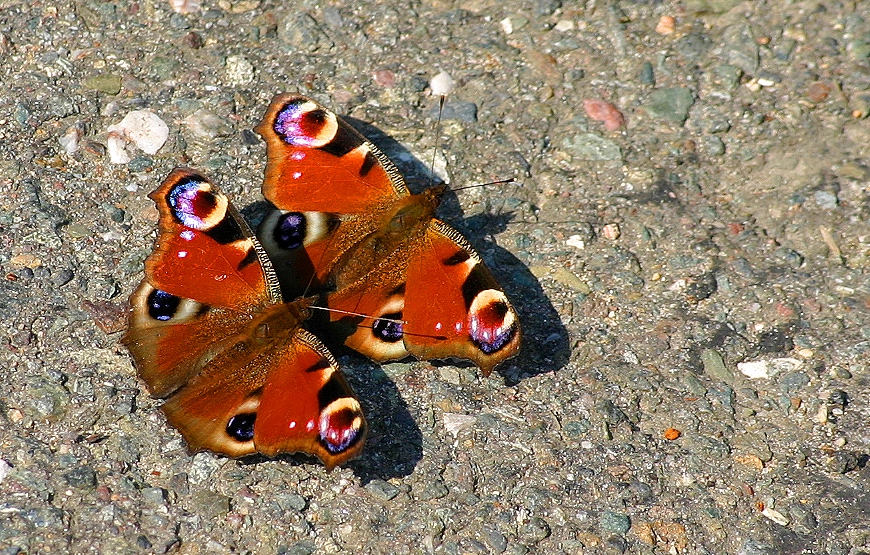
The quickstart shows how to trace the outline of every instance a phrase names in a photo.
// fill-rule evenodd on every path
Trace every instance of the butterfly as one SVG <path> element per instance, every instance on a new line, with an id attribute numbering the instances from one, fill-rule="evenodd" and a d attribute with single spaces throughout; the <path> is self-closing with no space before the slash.
<path id="1" fill-rule="evenodd" d="M 338 335 L 346 345 L 378 361 L 403 359 L 410 354 L 422 359 L 459 358 L 473 361 L 487 376 L 498 363 L 517 354 L 521 338 L 518 315 L 495 279 L 469 242 L 457 231 L 434 215 L 447 186 L 434 186 L 412 195 L 395 165 L 382 152 L 346 122 L 310 98 L 282 93 L 274 98 L 261 123 L 255 129 L 266 141 L 268 158 L 262 194 L 277 208 L 262 223 L 257 233 L 275 263 L 285 291 L 295 296 L 314 289 L 324 292 L 330 316 L 329 335 Z"/>
<path id="2" fill-rule="evenodd" d="M 285 302 L 267 254 L 225 194 L 204 176 L 191 169 L 178 168 L 150 196 L 159 209 L 159 232 L 154 251 L 145 262 L 145 277 L 132 296 L 128 330 L 121 340 L 132 354 L 139 373 L 154 397 L 165 399 L 162 408 L 169 423 L 180 431 L 192 451 L 209 450 L 237 458 L 257 452 L 272 457 L 280 453 L 303 452 L 319 457 L 328 470 L 360 453 L 368 428 L 360 405 L 332 355 L 314 335 L 300 327 L 310 314 L 311 298 Z"/>

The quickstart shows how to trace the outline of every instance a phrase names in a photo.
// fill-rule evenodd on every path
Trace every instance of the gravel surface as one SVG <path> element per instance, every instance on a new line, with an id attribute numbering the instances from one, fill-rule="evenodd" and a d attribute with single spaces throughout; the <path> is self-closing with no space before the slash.
<path id="1" fill-rule="evenodd" d="M 163 0 L 0 1 L 0 314 L 5 325 L 0 340 L 0 554 L 254 553 L 300 555 L 314 553 L 560 554 L 687 553 L 856 555 L 870 553 L 870 371 L 866 357 L 870 344 L 870 166 L 870 1 L 738 2 L 731 0 L 613 2 L 542 0 L 307 1 L 207 0 L 192 14 L 177 13 Z M 152 248 L 157 214 L 146 196 L 176 164 L 207 171 L 253 220 L 260 214 L 265 147 L 252 130 L 275 92 L 302 91 L 354 120 L 422 188 L 437 143 L 436 168 L 457 187 L 515 176 L 517 184 L 461 190 L 447 200 L 440 215 L 467 235 L 502 282 L 522 318 L 526 340 L 521 354 L 484 380 L 474 368 L 417 362 L 377 365 L 346 352 L 339 357 L 368 414 L 372 435 L 360 459 L 330 473 L 304 456 L 236 461 L 206 453 L 190 455 L 140 381 L 118 340 L 125 324 L 128 296 L 142 276 L 142 262 Z M 156 113 L 169 128 L 168 141 L 154 155 L 124 144 L 108 131 L 134 110 Z M 439 133 L 427 82 L 445 70 L 457 83 Z"/>

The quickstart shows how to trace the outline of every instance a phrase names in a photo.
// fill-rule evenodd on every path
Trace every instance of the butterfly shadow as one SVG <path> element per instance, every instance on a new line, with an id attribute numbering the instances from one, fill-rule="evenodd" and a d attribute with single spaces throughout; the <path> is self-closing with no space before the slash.
<path id="1" fill-rule="evenodd" d="M 570 337 L 557 311 L 545 293 L 540 283 L 527 266 L 510 251 L 496 244 L 494 237 L 505 229 L 509 223 L 513 223 L 514 214 L 510 212 L 498 213 L 486 212 L 465 218 L 450 218 L 450 222 L 475 246 L 511 301 L 519 316 L 523 332 L 523 343 L 518 355 L 496 368 L 508 385 L 515 385 L 525 379 L 538 375 L 557 371 L 566 366 L 570 358 Z M 455 195 L 450 194 L 445 197 L 443 212 L 449 214 L 454 210 L 461 214 L 461 209 Z"/>
<path id="2" fill-rule="evenodd" d="M 369 434 L 366 446 L 361 456 L 347 464 L 364 485 L 375 479 L 386 480 L 408 476 L 412 473 L 423 456 L 423 436 L 415 418 L 391 377 L 386 374 L 381 365 L 370 361 L 360 355 L 352 354 L 341 358 L 344 366 L 353 368 L 353 372 L 348 374 L 348 379 L 360 398 L 369 424 Z"/>
<path id="3" fill-rule="evenodd" d="M 508 224 L 517 224 L 514 213 L 498 208 L 466 217 L 460 199 L 452 190 L 448 190 L 439 208 L 439 217 L 461 232 L 477 250 L 511 301 L 519 316 L 523 332 L 523 341 L 519 354 L 495 369 L 509 385 L 515 385 L 525 379 L 545 373 L 557 371 L 567 365 L 570 358 L 570 337 L 557 311 L 545 293 L 540 283 L 527 266 L 509 251 L 496 243 L 495 236 L 507 230 Z M 438 183 L 432 178 L 429 163 L 418 160 L 400 143 L 373 125 L 347 116 L 342 117 L 385 153 L 408 180 L 408 186 L 414 193 Z M 500 198 L 507 196 L 504 187 L 517 187 L 512 184 L 498 184 L 492 186 L 503 188 L 494 193 Z M 460 366 L 474 366 L 461 361 L 454 364 Z"/>

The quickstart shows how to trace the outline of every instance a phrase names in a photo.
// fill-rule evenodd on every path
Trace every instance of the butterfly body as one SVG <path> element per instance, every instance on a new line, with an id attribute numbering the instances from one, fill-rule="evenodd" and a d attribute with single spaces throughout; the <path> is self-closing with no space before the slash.
<path id="1" fill-rule="evenodd" d="M 169 422 L 181 432 L 192 451 L 207 449 L 236 457 L 258 452 L 268 456 L 300 451 L 318 456 L 329 469 L 361 452 L 367 429 L 362 409 L 330 353 L 317 338 L 300 327 L 310 314 L 311 298 L 285 303 L 267 255 L 225 195 L 199 173 L 184 168 L 173 171 L 152 195 L 160 214 L 158 242 L 145 264 L 145 279 L 131 297 L 132 310 L 128 330 L 123 339 L 152 395 L 165 400 L 162 408 Z"/>
<path id="2" fill-rule="evenodd" d="M 516 355 L 521 338 L 518 316 L 503 292 L 474 249 L 461 234 L 434 216 L 447 187 L 435 186 L 412 195 L 391 160 L 338 116 L 306 97 L 284 94 L 276 96 L 256 131 L 266 140 L 268 157 L 263 193 L 277 210 L 264 221 L 259 232 L 264 246 L 280 269 L 285 293 L 299 294 L 312 287 L 321 289 L 332 312 L 333 328 L 346 345 L 378 361 L 401 359 L 409 354 L 426 359 L 455 357 L 473 361 L 487 375 L 501 361 Z M 348 315 L 343 310 L 367 316 Z"/>

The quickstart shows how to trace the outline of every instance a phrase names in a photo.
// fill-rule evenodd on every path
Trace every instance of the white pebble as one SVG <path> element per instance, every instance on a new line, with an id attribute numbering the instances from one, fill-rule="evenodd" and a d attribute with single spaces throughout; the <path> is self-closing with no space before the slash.
<path id="1" fill-rule="evenodd" d="M 803 365 L 803 361 L 795 358 L 788 357 L 784 357 L 770 360 L 770 364 L 774 374 L 789 372 L 793 372 L 797 370 Z"/>
<path id="2" fill-rule="evenodd" d="M 125 237 L 119 232 L 114 230 L 99 234 L 100 236 L 105 242 L 115 241 L 119 241 Z"/>
<path id="3" fill-rule="evenodd" d="M 225 65 L 227 78 L 230 83 L 234 85 L 246 85 L 251 83 L 254 79 L 254 66 L 246 57 L 239 55 L 233 55 L 227 57 Z"/>
<path id="4" fill-rule="evenodd" d="M 739 371 L 751 379 L 763 379 L 769 377 L 768 363 L 765 361 L 750 361 L 746 362 L 743 362 L 736 364 Z"/>
<path id="5" fill-rule="evenodd" d="M 457 437 L 460 432 L 471 427 L 475 423 L 477 419 L 473 416 L 455 413 L 444 413 L 443 417 L 445 429 L 456 437 Z"/>
<path id="6" fill-rule="evenodd" d="M 787 357 L 773 359 L 768 361 L 763 360 L 742 362 L 737 364 L 738 370 L 751 379 L 759 379 L 768 378 L 782 373 L 793 372 L 797 370 L 802 366 L 803 362 L 798 359 Z"/>
<path id="7" fill-rule="evenodd" d="M 566 245 L 574 247 L 580 249 L 585 249 L 585 242 L 582 236 L 578 235 L 571 235 L 566 241 Z"/>
<path id="8" fill-rule="evenodd" d="M 117 133 L 112 132 L 108 134 L 107 143 L 107 150 L 111 164 L 127 164 L 131 159 L 125 148 L 126 144 L 124 137 Z"/>
<path id="9" fill-rule="evenodd" d="M 760 513 L 774 522 L 782 526 L 786 526 L 790 522 L 788 518 L 778 511 L 765 507 L 765 509 Z"/>
<path id="10" fill-rule="evenodd" d="M 513 31 L 513 23 L 510 18 L 505 18 L 499 22 L 501 26 L 504 33 L 510 35 Z"/>
<path id="11" fill-rule="evenodd" d="M 199 8 L 200 4 L 199 0 L 169 0 L 169 4 L 174 11 L 181 14 L 188 14 L 196 12 Z"/>
<path id="12" fill-rule="evenodd" d="M 231 134 L 233 129 L 226 119 L 219 116 L 204 108 L 202 108 L 187 116 L 182 122 L 196 137 L 204 139 L 213 139 L 220 136 L 226 136 Z"/>
<path id="13" fill-rule="evenodd" d="M 73 155 L 79 148 L 81 139 L 83 135 L 81 128 L 77 125 L 70 125 L 58 139 L 60 145 L 67 155 Z"/>
<path id="14" fill-rule="evenodd" d="M 7 475 L 8 475 L 12 468 L 12 467 L 9 463 L 2 459 L 0 459 L 0 483 L 2 483 Z"/>
<path id="15" fill-rule="evenodd" d="M 128 113 L 122 121 L 108 127 L 109 136 L 108 145 L 111 162 L 118 164 L 129 162 L 130 158 L 125 149 L 125 142 L 131 142 L 138 148 L 148 154 L 153 155 L 162 148 L 169 136 L 169 129 L 166 123 L 151 110 L 137 110 Z"/>
<path id="16" fill-rule="evenodd" d="M 454 80 L 447 72 L 443 71 L 433 77 L 430 81 L 430 88 L 432 96 L 445 96 L 451 93 L 454 88 Z"/>

